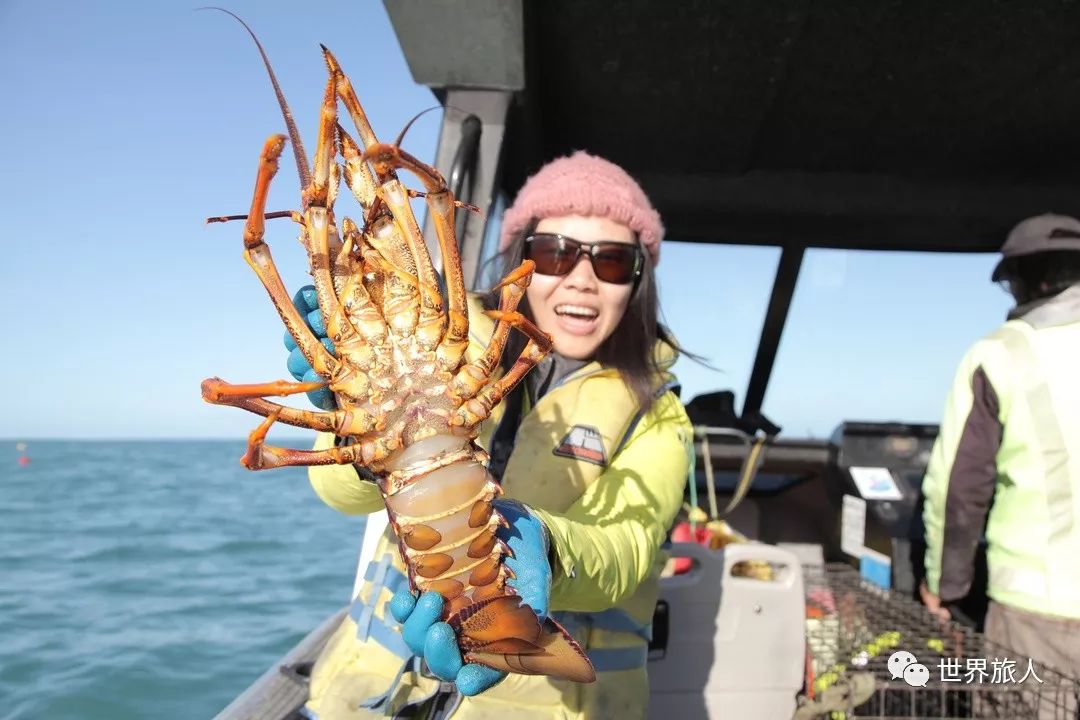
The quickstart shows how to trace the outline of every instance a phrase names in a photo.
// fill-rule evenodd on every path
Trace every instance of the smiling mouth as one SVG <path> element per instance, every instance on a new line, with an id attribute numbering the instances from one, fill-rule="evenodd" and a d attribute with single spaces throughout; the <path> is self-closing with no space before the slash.
<path id="1" fill-rule="evenodd" d="M 593 320 L 597 318 L 599 314 L 597 310 L 585 306 L 569 304 L 561 304 L 555 306 L 554 311 L 557 316 L 566 317 L 582 320 Z"/>

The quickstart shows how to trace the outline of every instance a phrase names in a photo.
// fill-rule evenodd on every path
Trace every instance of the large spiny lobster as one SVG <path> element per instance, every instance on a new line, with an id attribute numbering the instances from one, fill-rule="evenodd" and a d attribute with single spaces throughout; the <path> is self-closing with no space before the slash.
<path id="1" fill-rule="evenodd" d="M 202 396 L 209 402 L 242 408 L 267 418 L 251 433 L 242 462 L 251 471 L 292 465 L 357 464 L 373 475 L 383 496 L 413 591 L 436 591 L 445 598 L 443 618 L 454 628 L 465 660 L 502 671 L 544 675 L 590 683 L 596 675 L 585 653 L 564 629 L 551 619 L 541 621 L 506 582 L 512 573 L 503 561 L 511 551 L 495 533 L 505 521 L 492 503 L 501 490 L 485 470 L 487 456 L 475 443 L 481 423 L 495 406 L 551 348 L 551 339 L 516 310 L 534 271 L 528 259 L 496 286 L 501 296 L 493 335 L 483 355 L 467 363 L 468 325 L 466 292 L 455 235 L 455 200 L 439 172 L 393 144 L 378 142 L 351 84 L 331 52 L 322 46 L 329 77 L 322 104 L 313 170 L 309 170 L 301 141 L 265 53 L 255 34 L 244 24 L 262 55 L 288 126 L 301 179 L 302 211 L 265 213 L 266 196 L 287 138 L 277 134 L 265 141 L 249 214 L 209 220 L 245 219 L 244 257 L 261 280 L 299 349 L 328 384 L 279 381 L 239 386 L 213 377 L 202 382 Z M 265 218 L 288 216 L 302 227 L 300 239 L 307 252 L 318 301 L 334 350 L 333 354 L 316 338 L 292 303 L 263 239 Z M 275 422 L 334 433 L 346 441 L 325 450 L 295 450 L 265 444 L 266 433 Z M 445 274 L 445 302 L 421 231 L 410 206 L 410 198 L 423 196 L 434 222 Z M 329 385 L 338 409 L 328 412 L 294 409 L 264 399 L 311 391 Z M 341 175 L 363 209 L 362 227 L 344 216 L 338 230 L 333 209 Z M 495 377 L 510 329 L 516 327 L 530 338 L 509 372 Z M 339 98 L 354 123 L 364 149 L 337 123 Z M 423 193 L 405 188 L 396 175 L 404 169 L 422 180 Z"/>

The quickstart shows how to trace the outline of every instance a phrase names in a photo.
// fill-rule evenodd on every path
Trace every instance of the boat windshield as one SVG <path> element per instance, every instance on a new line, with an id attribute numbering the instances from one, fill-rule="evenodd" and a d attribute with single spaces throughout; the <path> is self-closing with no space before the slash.
<path id="1" fill-rule="evenodd" d="M 998 256 L 989 253 L 971 254 L 811 249 L 806 252 L 763 405 L 764 414 L 783 428 L 782 437 L 824 439 L 844 420 L 891 421 L 937 423 L 958 363 L 970 344 L 1002 322 L 1013 301 L 988 279 Z M 682 383 L 684 402 L 701 393 L 724 389 L 735 390 L 737 410 L 742 407 L 780 255 L 780 248 L 665 241 L 658 273 L 664 319 L 687 349 L 706 357 L 716 372 L 684 358 L 674 368 Z"/>

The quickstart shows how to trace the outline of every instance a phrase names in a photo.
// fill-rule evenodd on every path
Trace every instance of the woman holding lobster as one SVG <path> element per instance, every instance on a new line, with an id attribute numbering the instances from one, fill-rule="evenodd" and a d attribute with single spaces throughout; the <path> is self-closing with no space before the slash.
<path id="1" fill-rule="evenodd" d="M 527 181 L 501 222 L 500 257 L 508 271 L 530 258 L 536 269 L 519 310 L 553 339 L 553 351 L 495 408 L 479 439 L 490 455 L 489 471 L 501 481 L 502 497 L 494 503 L 509 525 L 496 534 L 513 552 L 506 559 L 517 594 L 540 618 L 551 617 L 571 634 L 587 655 L 595 677 L 579 682 L 536 675 L 502 672 L 464 660 L 451 627 L 439 621 L 444 599 L 432 591 L 414 598 L 396 551 L 399 541 L 388 527 L 348 616 L 330 640 L 313 670 L 307 716 L 321 719 L 399 714 L 422 703 L 436 703 L 445 717 L 644 718 L 648 708 L 647 650 L 660 573 L 667 559 L 660 548 L 680 506 L 692 450 L 692 431 L 669 370 L 680 349 L 660 323 L 655 273 L 663 231 L 661 219 L 638 184 L 621 167 L 579 151 L 549 163 Z M 314 489 L 326 504 L 349 515 L 382 512 L 385 500 L 355 466 L 321 466 L 308 471 Z M 482 347 L 493 327 L 480 297 L 470 297 L 471 343 Z M 317 332 L 322 325 L 312 289 L 304 288 L 294 301 Z M 289 339 L 289 369 L 298 380 L 319 380 Z M 312 402 L 326 409 L 334 404 L 326 390 L 310 393 Z M 320 434 L 316 449 L 331 447 L 334 435 Z M 503 358 L 517 358 L 521 346 L 508 345 Z"/>

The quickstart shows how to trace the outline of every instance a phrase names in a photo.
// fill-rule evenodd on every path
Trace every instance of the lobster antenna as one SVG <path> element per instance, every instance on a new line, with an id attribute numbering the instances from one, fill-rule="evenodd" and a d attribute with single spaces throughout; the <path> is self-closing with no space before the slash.
<path id="1" fill-rule="evenodd" d="M 415 121 L 428 112 L 442 108 L 441 104 L 426 109 L 413 116 L 405 125 L 393 143 L 394 148 L 400 148 L 400 145 L 403 140 L 405 135 Z"/>
<path id="2" fill-rule="evenodd" d="M 196 10 L 218 10 L 231 16 L 242 25 L 254 41 L 265 65 L 285 121 L 293 148 L 302 190 L 311 184 L 311 173 L 301 139 L 290 110 L 267 55 L 260 41 L 244 20 L 234 13 L 224 8 L 213 6 L 196 8 Z"/>

